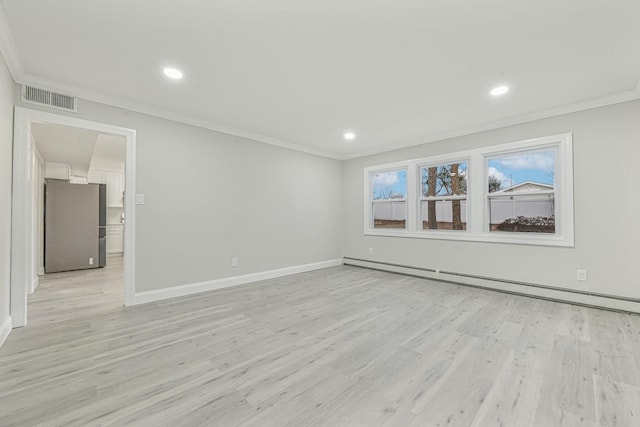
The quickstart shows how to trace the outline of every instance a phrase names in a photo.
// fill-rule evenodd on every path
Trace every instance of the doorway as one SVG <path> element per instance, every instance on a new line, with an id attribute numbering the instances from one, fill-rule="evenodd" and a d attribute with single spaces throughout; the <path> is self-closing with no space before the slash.
<path id="1" fill-rule="evenodd" d="M 14 122 L 12 241 L 11 287 L 11 312 L 13 327 L 25 326 L 27 322 L 27 294 L 33 291 L 38 282 L 38 275 L 44 272 L 44 246 L 42 237 L 46 227 L 40 222 L 43 205 L 43 195 L 38 181 L 46 176 L 77 184 L 107 185 L 112 190 L 107 197 L 105 216 L 109 222 L 111 238 L 109 249 L 113 256 L 124 253 L 120 260 L 114 260 L 114 266 L 122 266 L 124 283 L 124 305 L 132 305 L 135 293 L 135 196 L 135 130 L 19 107 L 15 107 Z M 66 148 L 55 150 L 55 134 L 71 142 Z M 87 257 L 88 268 L 95 266 L 91 261 L 98 262 L 98 257 Z M 49 136 L 50 146 L 43 144 L 43 133 Z M 49 171 L 43 164 L 52 165 Z M 107 223 L 101 233 L 106 234 Z M 38 138 L 42 142 L 38 150 Z M 118 152 L 118 142 L 122 150 Z"/>

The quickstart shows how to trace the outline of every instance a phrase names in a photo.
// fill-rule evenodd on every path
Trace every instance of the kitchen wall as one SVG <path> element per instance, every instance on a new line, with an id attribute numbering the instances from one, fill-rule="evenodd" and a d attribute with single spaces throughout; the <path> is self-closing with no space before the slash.
<path id="1" fill-rule="evenodd" d="M 344 162 L 344 256 L 499 278 L 636 298 L 640 297 L 636 266 L 640 239 L 638 176 L 638 169 L 640 165 L 640 101 L 634 101 L 556 117 L 351 160 Z M 368 236 L 363 235 L 363 167 L 556 134 L 573 131 L 574 168 L 575 248 L 568 248 L 505 244 Z M 576 272 L 579 268 L 588 270 L 588 282 L 576 282 Z M 374 248 L 374 255 L 367 254 L 370 247 Z"/>
<path id="2" fill-rule="evenodd" d="M 341 258 L 342 169 L 341 162 L 265 144 L 155 117 L 80 99 L 78 114 L 59 112 L 70 116 L 135 129 L 137 133 L 137 193 L 145 194 L 145 205 L 136 206 L 136 290 L 138 292 Z M 239 258 L 239 267 L 231 267 L 231 257 Z M 18 104 L 28 108 L 39 108 L 29 104 Z"/>
<path id="3" fill-rule="evenodd" d="M 8 322 L 10 311 L 10 257 L 11 235 L 11 210 L 12 188 L 12 151 L 13 129 L 13 111 L 15 86 L 2 55 L 0 55 L 0 346 L 8 333 Z"/>

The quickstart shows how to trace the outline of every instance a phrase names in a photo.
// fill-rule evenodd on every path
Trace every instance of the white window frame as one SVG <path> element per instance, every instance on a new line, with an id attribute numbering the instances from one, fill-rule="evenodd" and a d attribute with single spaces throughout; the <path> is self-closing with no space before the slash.
<path id="1" fill-rule="evenodd" d="M 365 226 L 366 229 L 374 230 L 383 234 L 384 235 L 389 234 L 389 231 L 401 232 L 404 233 L 409 230 L 409 214 L 410 182 L 410 176 L 409 169 L 405 163 L 406 162 L 399 162 L 397 166 L 393 166 L 397 164 L 389 164 L 382 168 L 371 169 L 369 173 L 365 174 L 365 198 L 368 202 L 365 207 L 367 214 L 365 214 L 365 220 L 369 222 Z M 406 173 L 406 191 L 407 193 L 404 199 L 389 199 L 373 200 L 373 182 L 374 174 L 379 173 L 393 172 L 405 169 Z M 382 228 L 374 229 L 373 204 L 379 202 L 390 202 L 397 201 L 401 200 L 405 202 L 405 229 L 388 229 Z"/>
<path id="2" fill-rule="evenodd" d="M 452 240 L 551 246 L 574 247 L 573 166 L 572 132 L 554 135 L 424 158 L 415 159 L 364 168 L 364 235 Z M 556 170 L 554 178 L 555 207 L 555 233 L 489 232 L 488 191 L 488 162 L 489 158 L 518 153 L 542 150 L 551 148 L 556 149 Z M 467 161 L 467 194 L 466 198 L 467 220 L 466 230 L 422 230 L 419 223 L 420 217 L 421 183 L 420 168 L 429 165 L 439 165 L 460 162 Z M 407 216 L 405 229 L 374 229 L 372 214 L 372 173 L 407 168 L 407 194 L 406 198 Z"/>

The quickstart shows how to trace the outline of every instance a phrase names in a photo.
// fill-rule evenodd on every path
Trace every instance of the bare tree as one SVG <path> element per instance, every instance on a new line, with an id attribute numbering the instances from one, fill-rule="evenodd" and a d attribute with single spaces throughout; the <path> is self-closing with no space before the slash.
<path id="1" fill-rule="evenodd" d="M 437 192 L 436 188 L 437 180 L 437 167 L 430 167 L 428 170 L 427 189 L 427 196 L 432 197 L 436 196 Z M 436 200 L 428 200 L 428 229 L 437 229 L 436 206 Z"/>
<path id="2" fill-rule="evenodd" d="M 502 182 L 498 180 L 495 176 L 490 175 L 488 178 L 488 187 L 489 193 L 500 191 L 502 188 Z"/>
<path id="3" fill-rule="evenodd" d="M 450 171 L 449 175 L 451 186 L 451 194 L 455 195 L 459 194 L 460 175 L 459 172 L 459 164 L 450 164 Z M 452 200 L 452 228 L 455 230 L 462 230 L 461 209 L 461 200 Z"/>
<path id="4" fill-rule="evenodd" d="M 374 194 L 373 199 L 376 200 L 403 199 L 404 197 L 402 194 L 394 191 L 391 187 L 385 186 L 387 187 L 379 187 L 374 189 Z"/>

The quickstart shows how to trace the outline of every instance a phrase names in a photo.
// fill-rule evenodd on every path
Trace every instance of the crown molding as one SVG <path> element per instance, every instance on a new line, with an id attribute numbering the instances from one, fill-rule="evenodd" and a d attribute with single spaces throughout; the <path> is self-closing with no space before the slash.
<path id="1" fill-rule="evenodd" d="M 627 91 L 530 113 L 499 120 L 436 133 L 373 149 L 344 154 L 320 150 L 246 130 L 226 126 L 213 122 L 166 110 L 142 103 L 71 85 L 67 85 L 32 75 L 22 75 L 16 82 L 22 84 L 32 85 L 61 92 L 87 100 L 198 127 L 211 130 L 284 148 L 337 160 L 346 160 L 373 155 L 424 144 L 525 123 L 571 113 L 640 99 L 640 81 L 637 88 Z"/>
<path id="2" fill-rule="evenodd" d="M 584 101 L 561 106 L 490 122 L 474 125 L 433 134 L 369 150 L 364 150 L 343 155 L 342 160 L 354 159 L 424 144 L 468 135 L 497 129 L 567 114 L 616 104 L 640 99 L 640 81 L 639 87 L 631 90 Z"/>
<path id="3" fill-rule="evenodd" d="M 571 113 L 640 99 L 640 87 L 627 91 L 531 113 L 432 134 L 381 147 L 344 154 L 320 150 L 275 138 L 250 131 L 226 126 L 213 122 L 166 110 L 142 103 L 71 85 L 67 85 L 37 76 L 23 74 L 15 81 L 18 83 L 32 85 L 61 92 L 87 100 L 129 110 L 135 112 L 207 129 L 288 149 L 337 160 L 346 160 L 373 155 L 424 144 L 525 123 Z"/>
<path id="4" fill-rule="evenodd" d="M 135 101 L 76 86 L 70 85 L 28 74 L 24 74 L 16 79 L 17 83 L 35 86 L 63 93 L 86 100 L 103 104 L 173 121 L 243 138 L 265 143 L 284 148 L 333 159 L 341 160 L 341 156 L 331 152 L 320 150 L 250 131 L 231 127 L 210 121 L 171 111 Z"/>
<path id="5" fill-rule="evenodd" d="M 12 34 L 10 30 L 9 23 L 3 8 L 0 3 L 0 53 L 3 57 L 9 71 L 15 82 L 23 74 L 24 68 L 17 52 L 17 48 Z"/>

